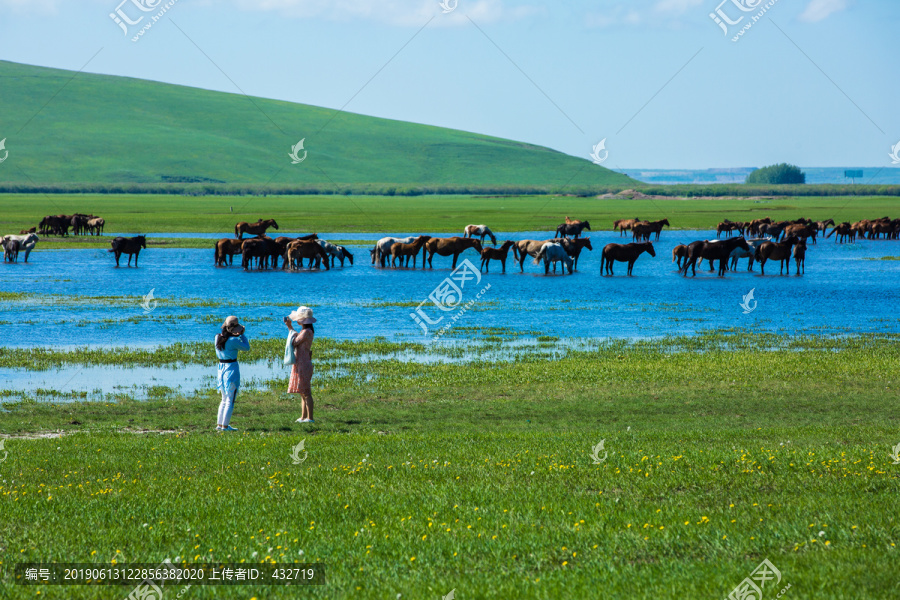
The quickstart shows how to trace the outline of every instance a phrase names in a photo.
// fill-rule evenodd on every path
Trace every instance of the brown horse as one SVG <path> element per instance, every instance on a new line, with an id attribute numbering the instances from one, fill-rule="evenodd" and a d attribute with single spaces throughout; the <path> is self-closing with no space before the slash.
<path id="1" fill-rule="evenodd" d="M 762 274 L 764 275 L 764 267 L 767 261 L 772 260 L 776 260 L 780 262 L 780 274 L 783 273 L 786 267 L 788 275 L 789 272 L 793 246 L 800 243 L 800 239 L 794 236 L 786 238 L 782 243 L 772 242 L 765 242 L 760 245 L 757 251 L 757 259 L 760 264 Z"/>
<path id="2" fill-rule="evenodd" d="M 547 242 L 560 243 L 568 254 L 573 260 L 573 269 L 577 271 L 577 263 L 582 250 L 585 249 L 592 252 L 593 248 L 589 237 L 584 238 L 573 239 L 563 238 L 555 238 Z M 556 265 L 554 262 L 554 273 Z"/>
<path id="3" fill-rule="evenodd" d="M 637 218 L 632 219 L 623 219 L 614 221 L 614 225 L 613 230 L 620 229 L 621 236 L 625 236 L 627 231 L 632 229 L 635 224 L 642 222 Z"/>
<path id="4" fill-rule="evenodd" d="M 682 260 L 687 259 L 687 253 L 688 247 L 685 245 L 681 244 L 672 249 L 672 262 L 677 262 L 678 269 L 680 270 L 682 266 Z"/>
<path id="5" fill-rule="evenodd" d="M 825 237 L 827 238 L 836 233 L 836 243 L 843 242 L 845 237 L 851 242 L 855 241 L 855 237 L 856 233 L 849 222 L 844 222 L 832 228 L 832 229 Z"/>
<path id="6" fill-rule="evenodd" d="M 133 254 L 135 258 L 135 267 L 137 267 L 139 254 L 141 249 L 146 249 L 146 240 L 145 236 L 142 235 L 130 238 L 118 237 L 111 241 L 111 249 L 107 251 L 114 253 L 117 267 L 119 266 L 119 260 L 122 254 L 128 254 L 128 266 L 130 266 L 131 258 Z"/>
<path id="7" fill-rule="evenodd" d="M 571 236 L 577 239 L 580 237 L 584 229 L 591 230 L 591 227 L 589 221 L 580 221 L 576 223 L 563 223 L 558 226 L 556 232 L 556 237 L 564 237 Z"/>
<path id="8" fill-rule="evenodd" d="M 606 245 L 603 249 L 601 256 L 601 275 L 605 269 L 607 275 L 613 275 L 613 265 L 614 261 L 623 262 L 628 262 L 627 275 L 631 277 L 634 264 L 638 258 L 643 252 L 647 252 L 654 257 L 656 256 L 652 243 L 648 242 L 641 243 L 617 244 L 611 243 Z"/>
<path id="9" fill-rule="evenodd" d="M 272 227 L 277 230 L 280 229 L 274 219 L 270 219 L 264 220 L 260 219 L 255 223 L 240 222 L 235 225 L 235 235 L 237 239 L 241 239 L 244 233 L 257 236 L 264 235 L 269 227 Z"/>
<path id="10" fill-rule="evenodd" d="M 549 243 L 558 242 L 563 238 L 555 238 L 555 239 L 539 241 L 537 240 L 522 240 L 514 242 L 513 249 L 515 258 L 520 264 L 520 271 L 524 272 L 524 261 L 529 256 L 535 258 L 544 244 Z M 565 241 L 570 242 L 570 240 Z"/>
<path id="11" fill-rule="evenodd" d="M 510 240 L 506 240 L 499 248 L 483 248 L 481 252 L 481 264 L 480 268 L 485 272 L 489 272 L 489 264 L 491 260 L 496 260 L 501 262 L 502 268 L 502 272 L 505 273 L 505 267 L 508 256 L 509 249 L 514 246 L 514 242 Z"/>
<path id="12" fill-rule="evenodd" d="M 416 268 L 416 262 L 419 251 L 422 247 L 432 237 L 425 235 L 421 235 L 412 243 L 396 243 L 392 245 L 390 249 L 391 257 L 391 267 L 396 266 L 395 261 L 401 266 L 408 267 L 410 259 L 412 257 L 413 268 Z M 423 270 L 425 267 L 423 254 Z"/>
<path id="13" fill-rule="evenodd" d="M 812 238 L 813 243 L 816 244 L 816 237 L 818 233 L 818 227 L 801 224 L 792 224 L 784 228 L 784 237 Z"/>
<path id="14" fill-rule="evenodd" d="M 479 240 L 473 238 L 452 237 L 448 238 L 432 238 L 425 243 L 425 251 L 428 257 L 428 266 L 433 268 L 432 261 L 435 254 L 442 256 L 453 256 L 452 269 L 455 269 L 459 255 L 464 251 L 470 248 L 475 250 L 480 254 L 483 248 Z"/>
<path id="15" fill-rule="evenodd" d="M 329 254 L 315 240 L 301 240 L 297 239 L 292 241 L 288 244 L 284 254 L 283 269 L 289 268 L 294 269 L 303 268 L 303 259 L 310 259 L 310 268 L 314 259 L 317 267 L 320 263 L 320 259 L 324 259 L 325 270 L 330 270 L 330 265 Z"/>
<path id="16" fill-rule="evenodd" d="M 274 246 L 274 240 L 267 237 L 259 236 L 242 241 L 241 249 L 242 259 L 242 266 L 245 270 L 249 270 L 253 268 L 253 259 L 257 259 L 257 268 L 261 270 L 268 267 L 268 260 Z"/>
<path id="17" fill-rule="evenodd" d="M 805 274 L 805 258 L 807 247 L 805 238 L 798 243 L 798 244 L 794 246 L 793 255 L 796 265 L 796 275 Z"/>
<path id="18" fill-rule="evenodd" d="M 635 242 L 640 241 L 650 241 L 651 235 L 655 234 L 657 242 L 659 240 L 662 229 L 665 226 L 670 226 L 668 219 L 663 219 L 658 221 L 642 222 L 637 223 L 632 226 L 633 239 Z"/>
<path id="19" fill-rule="evenodd" d="M 241 254 L 243 241 L 229 238 L 223 238 L 216 242 L 215 247 L 215 266 L 226 266 L 226 259 L 229 266 L 233 264 L 233 255 Z"/>
<path id="20" fill-rule="evenodd" d="M 686 277 L 689 267 L 692 271 L 692 275 L 696 275 L 696 265 L 702 259 L 707 259 L 712 267 L 714 260 L 719 260 L 718 276 L 724 276 L 727 266 L 728 259 L 735 248 L 740 248 L 748 252 L 751 248 L 742 236 L 721 241 L 695 241 L 688 245 L 687 258 L 680 270 Z"/>
<path id="21" fill-rule="evenodd" d="M 748 235 L 758 235 L 760 232 L 760 227 L 764 224 L 771 224 L 771 218 L 767 217 L 762 219 L 754 219 L 749 222 L 745 230 Z"/>
<path id="22" fill-rule="evenodd" d="M 36 227 L 32 227 L 32 228 L 25 230 L 24 229 L 20 231 L 20 235 L 26 235 L 32 233 L 36 233 Z"/>

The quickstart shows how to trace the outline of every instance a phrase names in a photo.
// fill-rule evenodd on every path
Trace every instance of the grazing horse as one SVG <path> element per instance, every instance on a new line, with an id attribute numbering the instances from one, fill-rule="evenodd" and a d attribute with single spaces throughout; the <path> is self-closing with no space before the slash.
<path id="1" fill-rule="evenodd" d="M 760 245 L 757 253 L 761 268 L 761 272 L 764 276 L 764 268 L 767 261 L 772 260 L 776 260 L 780 262 L 780 274 L 784 272 L 786 266 L 787 274 L 790 274 L 790 262 L 793 246 L 800 243 L 800 239 L 795 236 L 786 238 L 782 243 L 767 241 Z"/>
<path id="2" fill-rule="evenodd" d="M 91 236 L 97 235 L 98 236 L 102 235 L 103 229 L 105 225 L 105 219 L 98 217 L 90 219 L 87 223 L 87 228 Z"/>
<path id="3" fill-rule="evenodd" d="M 807 247 L 806 240 L 801 240 L 798 244 L 794 246 L 793 255 L 796 265 L 796 274 L 800 276 L 802 268 L 802 274 L 805 274 L 805 258 Z"/>
<path id="4" fill-rule="evenodd" d="M 719 260 L 718 276 L 724 276 L 727 266 L 728 259 L 735 248 L 740 248 L 749 251 L 750 247 L 742 236 L 721 241 L 694 241 L 688 247 L 687 258 L 680 270 L 686 277 L 689 267 L 692 271 L 692 275 L 696 275 L 696 264 L 701 259 L 707 259 L 712 267 L 714 260 Z"/>
<path id="5" fill-rule="evenodd" d="M 25 235 L 8 235 L 3 237 L 0 241 L 5 248 L 9 239 L 17 243 L 17 253 L 23 251 L 25 252 L 24 262 L 28 263 L 28 258 L 31 252 L 40 238 L 33 232 Z"/>
<path id="6" fill-rule="evenodd" d="M 256 223 L 240 222 L 235 225 L 235 235 L 237 239 L 242 239 L 244 233 L 257 236 L 264 235 L 269 227 L 272 227 L 277 230 L 280 229 L 274 219 L 270 219 L 264 220 L 260 219 Z"/>
<path id="7" fill-rule="evenodd" d="M 491 229 L 484 225 L 469 225 L 465 228 L 463 237 L 468 238 L 473 238 L 477 236 L 480 236 L 481 243 L 484 244 L 485 236 L 490 237 L 493 245 L 496 246 L 497 244 L 496 238 Z"/>
<path id="8" fill-rule="evenodd" d="M 815 222 L 815 226 L 818 231 L 825 235 L 829 226 L 834 227 L 835 223 L 833 219 L 827 219 L 829 220 Z"/>
<path id="9" fill-rule="evenodd" d="M 606 274 L 613 275 L 613 261 L 628 262 L 627 275 L 631 277 L 634 264 L 640 255 L 644 252 L 649 253 L 652 258 L 656 256 L 654 248 L 651 242 L 643 242 L 641 243 L 617 244 L 611 243 L 606 245 L 603 249 L 601 257 L 601 275 L 605 267 Z"/>
<path id="10" fill-rule="evenodd" d="M 345 258 L 349 260 L 351 266 L 353 265 L 354 257 L 347 249 L 342 246 L 333 244 L 324 240 L 316 240 L 317 243 L 328 253 L 331 258 L 331 266 L 334 267 L 336 259 L 340 260 L 341 267 L 343 268 Z"/>
<path id="11" fill-rule="evenodd" d="M 401 242 L 392 244 L 390 250 L 392 267 L 396 266 L 395 262 L 401 266 L 408 267 L 411 257 L 415 269 L 418 254 L 422 247 L 432 237 L 424 235 L 420 235 L 413 243 L 405 243 Z M 423 253 L 423 270 L 425 267 L 425 257 Z"/>
<path id="12" fill-rule="evenodd" d="M 386 264 L 390 255 L 390 248 L 395 243 L 413 243 L 416 239 L 416 235 L 404 238 L 384 237 L 377 241 L 375 247 L 370 252 L 373 266 L 378 262 L 382 268 L 386 267 Z"/>
<path id="13" fill-rule="evenodd" d="M 581 222 L 571 224 L 563 223 L 558 226 L 556 232 L 556 237 L 566 237 L 571 235 L 576 239 L 580 237 L 584 229 L 591 230 L 591 227 L 589 221 L 579 221 Z"/>
<path id="14" fill-rule="evenodd" d="M 292 268 L 290 269 L 302 268 L 303 264 L 303 259 L 310 259 L 310 268 L 312 268 L 314 260 L 317 267 L 323 261 L 326 270 L 330 270 L 330 256 L 323 247 L 318 244 L 316 240 L 294 240 L 288 245 L 284 255 L 284 261 L 283 268 Z"/>
<path id="15" fill-rule="evenodd" d="M 470 248 L 475 250 L 480 254 L 483 248 L 480 242 L 473 238 L 449 237 L 451 238 L 432 238 L 425 243 L 425 250 L 428 256 L 428 266 L 433 268 L 432 261 L 435 254 L 442 256 L 453 256 L 452 269 L 455 269 L 459 255 L 464 251 Z"/>
<path id="16" fill-rule="evenodd" d="M 846 237 L 851 242 L 855 241 L 856 230 L 854 230 L 849 222 L 843 222 L 832 229 L 825 237 L 827 238 L 836 233 L 835 239 L 836 243 L 843 242 Z"/>
<path id="17" fill-rule="evenodd" d="M 748 265 L 748 271 L 752 271 L 754 262 L 758 248 L 763 242 L 770 241 L 770 238 L 756 238 L 747 240 L 749 250 L 745 250 L 741 248 L 735 248 L 731 253 L 729 257 L 731 270 L 736 270 L 738 261 L 741 258 L 749 258 Z"/>
<path id="18" fill-rule="evenodd" d="M 633 219 L 623 219 L 614 221 L 614 225 L 613 230 L 620 229 L 621 236 L 625 236 L 627 230 L 633 229 L 634 225 L 641 222 L 637 217 Z"/>
<path id="19" fill-rule="evenodd" d="M 553 262 L 555 267 L 555 262 L 562 262 L 568 270 L 569 274 L 573 274 L 573 268 L 574 260 L 568 254 L 561 243 L 547 242 L 541 246 L 533 260 L 533 264 L 538 265 L 543 260 L 545 267 L 545 274 L 549 274 L 550 263 Z"/>
<path id="20" fill-rule="evenodd" d="M 744 230 L 746 226 L 746 223 L 740 222 L 734 222 L 727 219 L 717 225 L 716 232 L 716 238 L 719 239 L 722 233 L 725 233 L 727 238 L 731 237 L 733 231 L 738 231 L 740 235 L 744 235 Z"/>
<path id="21" fill-rule="evenodd" d="M 128 266 L 130 266 L 131 257 L 134 255 L 135 261 L 135 267 L 137 267 L 139 255 L 141 248 L 146 249 L 146 238 L 143 234 L 132 238 L 118 237 L 111 241 L 111 249 L 107 251 L 114 253 L 117 268 L 119 265 L 119 260 L 122 254 L 128 254 Z"/>
<path id="22" fill-rule="evenodd" d="M 509 250 L 516 243 L 508 239 L 498 248 L 483 248 L 481 254 L 481 263 L 480 268 L 485 272 L 489 272 L 489 264 L 491 260 L 496 260 L 501 262 L 502 268 L 502 272 L 505 273 L 505 267 L 508 256 Z"/>
<path id="23" fill-rule="evenodd" d="M 226 260 L 228 265 L 233 265 L 233 256 L 242 252 L 242 241 L 229 238 L 223 238 L 216 242 L 215 247 L 215 266 L 226 266 Z"/>

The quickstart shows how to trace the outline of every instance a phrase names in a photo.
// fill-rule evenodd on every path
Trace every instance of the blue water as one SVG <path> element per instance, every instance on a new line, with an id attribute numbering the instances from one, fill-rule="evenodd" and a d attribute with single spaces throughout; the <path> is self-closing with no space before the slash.
<path id="1" fill-rule="evenodd" d="M 212 244 L 209 249 L 149 249 L 141 253 L 141 268 L 115 268 L 112 255 L 103 250 L 34 251 L 29 264 L 0 264 L 0 291 L 38 294 L 36 301 L 0 303 L 0 325 L 5 346 L 135 346 L 211 340 L 223 318 L 232 313 L 247 321 L 250 338 L 280 336 L 285 332 L 281 319 L 291 308 L 274 303 L 314 306 L 317 335 L 343 339 L 360 339 L 381 336 L 396 340 L 425 341 L 422 329 L 409 317 L 415 307 L 368 306 L 380 302 L 422 302 L 450 273 L 450 258 L 434 257 L 435 269 L 382 269 L 371 266 L 368 251 L 371 241 L 353 247 L 357 264 L 322 272 L 244 271 L 238 266 L 214 268 Z M 591 234 L 594 251 L 584 253 L 575 275 L 544 275 L 543 270 L 527 261 L 522 275 L 510 254 L 505 276 L 495 262 L 479 282 L 470 281 L 463 291 L 464 304 L 490 284 L 479 300 L 455 322 L 454 328 L 508 328 L 521 332 L 583 338 L 645 338 L 723 328 L 785 333 L 803 332 L 836 334 L 900 331 L 897 307 L 900 296 L 900 261 L 863 260 L 900 254 L 900 241 L 868 241 L 839 245 L 828 239 L 809 247 L 805 276 L 779 276 L 777 265 L 764 276 L 745 272 L 745 263 L 722 279 L 702 269 L 695 278 L 678 276 L 670 254 L 676 244 L 714 237 L 713 232 L 665 231 L 656 246 L 657 256 L 642 255 L 629 279 L 624 262 L 616 264 L 616 277 L 600 276 L 600 252 L 605 243 L 626 241 L 610 231 Z M 161 303 L 148 314 L 137 301 L 57 302 L 53 297 L 79 296 L 142 297 L 152 289 L 158 299 L 206 299 L 224 303 L 218 307 L 174 307 Z M 497 235 L 499 239 L 547 239 L 547 231 Z M 335 233 L 331 239 L 378 239 L 382 234 Z M 745 315 L 739 303 L 754 288 L 755 310 Z M 429 302 L 423 307 L 432 320 L 443 314 Z M 462 255 L 478 265 L 478 254 L 470 250 Z M 447 312 L 442 324 L 456 314 Z"/>

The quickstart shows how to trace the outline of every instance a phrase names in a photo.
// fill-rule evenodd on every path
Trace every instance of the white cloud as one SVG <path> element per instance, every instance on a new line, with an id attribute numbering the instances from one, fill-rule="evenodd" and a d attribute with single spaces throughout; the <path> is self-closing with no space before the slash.
<path id="1" fill-rule="evenodd" d="M 27 14 L 31 13 L 44 14 L 57 14 L 58 0 L 0 0 L 0 10 L 7 8 L 16 14 Z"/>
<path id="2" fill-rule="evenodd" d="M 807 6 L 804 12 L 800 15 L 799 20 L 806 22 L 819 22 L 834 13 L 846 9 L 847 5 L 846 0 L 811 0 Z"/>
<path id="3" fill-rule="evenodd" d="M 658 0 L 654 7 L 655 12 L 682 14 L 704 3 L 708 3 L 707 0 Z"/>
<path id="4" fill-rule="evenodd" d="M 535 9 L 531 7 L 507 8 L 501 0 L 458 0 L 458 3 L 448 0 L 448 6 L 457 5 L 451 13 L 443 14 L 439 0 L 232 0 L 237 7 L 246 11 L 276 11 L 288 17 L 301 18 L 320 18 L 337 21 L 358 20 L 371 20 L 401 26 L 420 26 L 435 16 L 432 25 L 455 25 L 468 24 L 467 16 L 479 24 L 521 18 L 534 13 Z"/>

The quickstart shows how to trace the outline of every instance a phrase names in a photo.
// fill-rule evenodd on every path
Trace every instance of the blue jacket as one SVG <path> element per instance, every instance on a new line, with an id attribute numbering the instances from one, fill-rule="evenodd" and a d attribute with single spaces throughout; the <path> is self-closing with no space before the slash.
<path id="1" fill-rule="evenodd" d="M 217 388 L 220 393 L 227 391 L 231 394 L 236 393 L 240 385 L 240 371 L 238 362 L 228 363 L 220 363 L 218 364 L 217 381 Z M 237 337 L 230 337 L 225 344 L 224 349 L 220 350 L 216 347 L 216 355 L 219 360 L 236 360 L 238 356 L 238 351 L 249 351 L 250 347 L 249 342 L 244 334 Z"/>

